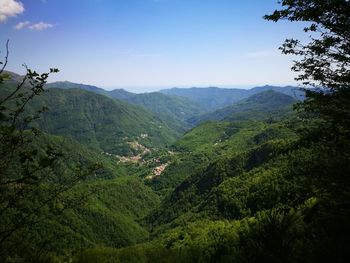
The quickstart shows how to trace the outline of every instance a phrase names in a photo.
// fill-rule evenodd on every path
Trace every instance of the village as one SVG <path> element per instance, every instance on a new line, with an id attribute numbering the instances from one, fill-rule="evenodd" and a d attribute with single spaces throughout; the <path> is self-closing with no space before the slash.
<path id="1" fill-rule="evenodd" d="M 138 154 L 130 156 L 124 156 L 116 155 L 106 152 L 102 151 L 101 154 L 109 156 L 118 159 L 118 163 L 122 163 L 126 164 L 129 163 L 145 165 L 158 164 L 158 166 L 154 167 L 151 174 L 145 177 L 145 179 L 151 180 L 156 178 L 160 176 L 165 170 L 168 165 L 170 164 L 169 162 L 161 164 L 161 161 L 157 158 L 152 158 L 148 160 L 144 159 L 145 155 L 151 153 L 151 150 L 143 145 L 136 141 L 131 141 L 133 142 L 127 142 L 127 144 L 129 144 L 131 149 L 132 149 L 136 152 L 138 152 Z M 148 134 L 141 134 L 140 137 L 144 139 L 148 137 Z M 172 155 L 175 153 L 169 150 L 169 154 Z"/>

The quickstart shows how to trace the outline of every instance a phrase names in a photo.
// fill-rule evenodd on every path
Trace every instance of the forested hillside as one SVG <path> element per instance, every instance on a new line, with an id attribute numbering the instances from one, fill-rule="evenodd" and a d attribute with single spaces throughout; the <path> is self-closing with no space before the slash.
<path id="1" fill-rule="evenodd" d="M 58 255 L 62 259 L 67 260 L 73 252 L 85 247 L 98 246 L 108 246 L 119 247 L 131 245 L 147 240 L 149 235 L 147 230 L 138 221 L 159 205 L 159 197 L 139 179 L 138 174 L 143 174 L 152 169 L 152 165 L 141 168 L 132 162 L 122 162 L 120 156 L 103 151 L 88 141 L 84 141 L 80 135 L 84 134 L 85 122 L 88 113 L 92 114 L 98 110 L 106 110 L 108 105 L 110 110 L 118 110 L 113 113 L 120 118 L 124 112 L 128 116 L 130 109 L 146 114 L 142 110 L 121 102 L 119 108 L 112 108 L 119 105 L 114 101 L 96 94 L 75 89 L 65 91 L 53 89 L 43 94 L 39 91 L 41 80 L 34 78 L 32 73 L 28 73 L 27 80 L 21 87 L 21 78 L 8 80 L 9 75 L 5 75 L 0 97 L 2 101 L 16 86 L 20 87 L 23 96 L 29 96 L 34 89 L 38 96 L 28 104 L 25 111 L 16 116 L 16 125 L 19 129 L 17 134 L 9 130 L 12 110 L 17 105 L 15 100 L 6 100 L 3 106 L 2 140 L 1 151 L 3 158 L 1 164 L 1 177 L 2 191 L 1 216 L 2 220 L 0 250 L 1 260 L 12 259 L 16 261 L 21 259 L 47 262 Z M 75 129 L 76 133 L 69 132 L 63 133 L 64 137 L 45 133 L 34 127 L 39 127 L 56 134 L 61 134 L 51 127 L 62 123 Z M 47 111 L 47 116 L 40 111 L 45 102 L 54 107 L 55 111 Z M 21 130 L 27 119 L 33 128 Z M 153 147 L 161 147 L 158 141 L 151 141 Z M 128 126 L 118 126 L 127 133 Z M 34 110 L 39 110 L 40 118 L 30 117 L 39 114 Z M 13 145 L 13 149 L 5 148 L 7 144 Z M 32 88 L 30 82 L 35 79 L 36 83 Z M 115 152 L 122 151 L 115 144 Z M 145 150 L 137 148 L 133 154 Z M 19 140 L 19 146 L 12 141 Z M 113 118 L 108 114 L 109 123 Z M 89 111 L 83 106 L 88 107 L 94 110 Z"/>
<path id="2" fill-rule="evenodd" d="M 141 106 L 154 113 L 171 128 L 181 133 L 193 127 L 199 123 L 208 120 L 220 120 L 224 119 L 237 120 L 244 120 L 253 118 L 258 119 L 277 118 L 285 115 L 291 112 L 293 103 L 304 98 L 304 92 L 295 87 L 282 87 L 266 86 L 247 89 L 200 88 L 182 89 L 177 88 L 156 92 L 136 94 L 120 89 L 109 91 L 93 86 L 73 83 L 67 82 L 60 82 L 50 83 L 46 85 L 49 88 L 73 89 L 76 88 L 90 91 L 110 97 L 129 102 L 129 103 Z M 271 116 L 268 116 L 269 112 Z"/>
<path id="3" fill-rule="evenodd" d="M 147 110 L 155 114 L 175 130 L 182 132 L 188 128 L 188 124 L 184 121 L 207 111 L 207 107 L 201 107 L 195 102 L 179 96 L 168 95 L 158 92 L 144 93 L 138 94 L 129 92 L 122 89 L 117 89 L 109 91 L 93 86 L 73 83 L 69 82 L 56 82 L 47 84 L 46 85 L 47 88 L 73 89 L 75 88 L 90 91 L 110 97 L 118 100 L 122 100 L 132 104 L 141 106 Z"/>
<path id="4" fill-rule="evenodd" d="M 300 56 L 291 69 L 297 73 L 296 80 L 305 88 L 265 86 L 248 89 L 194 88 L 176 88 L 149 93 L 137 94 L 123 90 L 107 91 L 94 86 L 69 82 L 46 83 L 59 69 L 52 68 L 46 73 L 39 73 L 25 66 L 26 72 L 23 76 L 7 71 L 10 55 L 7 41 L 4 60 L 0 65 L 0 262 L 13 263 L 36 262 L 106 263 L 179 262 L 232 262 L 239 263 L 262 262 L 277 263 L 350 262 L 350 224 L 350 78 L 349 1 L 286 0 L 279 2 L 280 9 L 263 18 L 275 22 L 282 20 L 305 22 L 304 33 L 315 34 L 308 40 L 287 39 L 280 49 L 284 54 Z M 14 27 L 15 30 L 27 29 L 42 34 L 28 21 Z M 0 23 L 5 14 L 0 12 Z"/>
<path id="5" fill-rule="evenodd" d="M 67 136 L 72 138 L 90 147 L 113 154 L 126 155 L 132 154 L 134 150 L 130 143 L 137 142 L 147 147 L 158 147 L 170 144 L 180 135 L 179 131 L 170 129 L 162 119 L 144 109 L 119 100 L 112 99 L 108 97 L 79 89 L 57 89 L 51 88 L 41 96 L 27 106 L 28 110 L 32 112 L 43 107 L 47 107 L 49 109 L 38 119 L 31 124 L 42 130 L 51 134 Z M 11 84 L 7 90 L 2 89 L 2 98 L 8 93 L 12 86 Z"/>

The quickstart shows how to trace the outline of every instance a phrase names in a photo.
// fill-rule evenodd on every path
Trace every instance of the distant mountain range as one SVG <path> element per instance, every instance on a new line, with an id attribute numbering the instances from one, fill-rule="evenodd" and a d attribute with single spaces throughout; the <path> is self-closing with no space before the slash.
<path id="1" fill-rule="evenodd" d="M 296 100 L 301 100 L 304 96 L 304 92 L 297 87 L 291 86 L 280 87 L 267 85 L 250 89 L 232 89 L 212 87 L 204 88 L 178 88 L 166 89 L 155 92 L 139 94 L 129 92 L 123 89 L 117 89 L 109 91 L 90 85 L 78 84 L 65 81 L 66 82 L 56 82 L 47 84 L 47 88 L 59 88 L 63 89 L 76 88 L 93 92 L 113 98 L 124 100 L 130 103 L 138 105 L 169 120 L 176 128 L 181 130 L 179 127 L 184 125 L 183 121 L 188 120 L 190 124 L 197 123 L 195 120 L 198 116 L 226 107 L 231 106 L 236 103 L 258 93 L 271 90 L 277 92 L 282 93 L 291 97 Z"/>
<path id="2" fill-rule="evenodd" d="M 159 92 L 169 95 L 174 95 L 184 97 L 198 103 L 200 106 L 205 107 L 210 111 L 216 110 L 233 104 L 241 100 L 253 95 L 264 91 L 271 90 L 285 94 L 291 96 L 297 100 L 301 100 L 304 96 L 304 92 L 297 87 L 291 86 L 279 87 L 281 86 L 271 86 L 267 85 L 265 86 L 257 87 L 250 89 L 230 89 L 213 87 L 203 88 L 175 88 L 162 90 Z"/>
<path id="3" fill-rule="evenodd" d="M 232 121 L 253 119 L 256 120 L 262 120 L 270 117 L 283 116 L 287 113 L 292 111 L 291 105 L 298 101 L 291 96 L 275 91 L 271 90 L 267 90 L 255 94 L 247 98 L 233 104 L 217 110 L 212 112 L 207 113 L 196 117 L 191 118 L 189 121 L 191 124 L 196 125 L 201 122 L 211 120 L 221 120 Z"/>
<path id="4" fill-rule="evenodd" d="M 50 109 L 42 114 L 41 118 L 34 121 L 32 125 L 36 126 L 43 131 L 55 135 L 59 135 L 72 138 L 85 145 L 96 150 L 103 151 L 114 154 L 125 155 L 133 154 L 133 148 L 130 144 L 136 141 L 147 147 L 161 147 L 172 144 L 181 134 L 175 130 L 169 127 L 166 122 L 153 113 L 148 111 L 143 108 L 118 99 L 113 99 L 100 94 L 96 94 L 96 91 L 101 91 L 91 86 L 84 85 L 84 89 L 67 87 L 82 87 L 77 84 L 74 85 L 65 83 L 61 89 L 51 88 L 41 96 L 37 96 L 27 107 L 27 114 L 33 114 L 39 109 L 46 106 Z M 17 82 L 14 80 L 4 85 L 0 91 L 0 98 L 4 97 L 16 87 Z"/>
<path id="5" fill-rule="evenodd" d="M 282 87 L 266 86 L 253 88 L 249 90 L 239 89 L 206 88 L 172 89 L 149 93 L 137 94 L 120 89 L 109 91 L 94 86 L 69 82 L 65 81 L 46 84 L 48 91 L 29 106 L 32 111 L 43 106 L 48 106 L 50 110 L 34 123 L 41 129 L 51 134 L 71 137 L 77 141 L 93 148 L 116 154 L 130 154 L 132 150 L 129 143 L 134 140 L 148 147 L 157 147 L 171 144 L 182 134 L 199 123 L 209 120 L 226 120 L 233 121 L 237 120 L 256 119 L 262 120 L 272 116 L 282 115 L 291 110 L 290 106 L 303 96 L 301 91 L 292 86 Z M 8 85 L 13 85 L 21 79 L 19 75 L 9 72 L 12 78 Z"/>
<path id="6" fill-rule="evenodd" d="M 73 89 L 79 89 L 89 91 L 115 99 L 126 101 L 132 104 L 140 106 L 151 112 L 156 114 L 168 123 L 175 130 L 183 131 L 188 127 L 184 127 L 183 121 L 192 117 L 206 112 L 205 108 L 202 107 L 196 103 L 186 98 L 177 96 L 162 94 L 164 93 L 157 92 L 138 94 L 129 92 L 123 89 L 117 89 L 109 91 L 93 86 L 73 83 L 65 81 L 66 82 L 58 82 L 50 83 L 45 86 L 48 88 Z"/>

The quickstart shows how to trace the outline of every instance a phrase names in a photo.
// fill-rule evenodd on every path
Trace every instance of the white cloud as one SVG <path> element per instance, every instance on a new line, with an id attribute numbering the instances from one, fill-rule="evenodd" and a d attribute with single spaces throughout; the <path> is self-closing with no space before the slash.
<path id="1" fill-rule="evenodd" d="M 25 22 L 20 22 L 14 27 L 16 30 L 27 29 L 34 31 L 42 31 L 46 29 L 54 27 L 54 25 L 49 23 L 44 22 L 34 23 L 36 24 L 29 22 L 31 21 L 23 21 Z"/>
<path id="2" fill-rule="evenodd" d="M 0 0 L 0 23 L 3 22 L 5 22 L 9 17 L 13 17 L 24 12 L 24 10 L 25 10 L 23 5 L 20 1 L 14 0 Z"/>
<path id="3" fill-rule="evenodd" d="M 33 24 L 27 27 L 31 30 L 36 31 L 41 31 L 46 29 L 51 28 L 55 25 L 52 24 L 43 22 L 38 22 L 40 23 Z"/>
<path id="4" fill-rule="evenodd" d="M 29 26 L 30 24 L 30 22 L 28 21 L 23 21 L 25 22 L 20 22 L 14 27 L 16 30 L 20 30 Z"/>

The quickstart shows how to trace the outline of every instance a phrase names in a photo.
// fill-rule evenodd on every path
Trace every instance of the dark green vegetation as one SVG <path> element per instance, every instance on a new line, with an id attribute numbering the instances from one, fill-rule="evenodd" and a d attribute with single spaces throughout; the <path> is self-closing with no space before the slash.
<path id="1" fill-rule="evenodd" d="M 155 113 L 172 128 L 179 132 L 183 132 L 187 129 L 192 127 L 204 120 L 220 120 L 234 113 L 233 120 L 238 120 L 251 119 L 254 114 L 258 120 L 266 118 L 266 112 L 276 112 L 279 110 L 285 113 L 292 110 L 289 106 L 297 100 L 302 100 L 305 93 L 298 88 L 290 86 L 283 87 L 267 86 L 257 87 L 250 89 L 234 89 L 212 88 L 197 88 L 183 89 L 175 88 L 158 92 L 138 94 L 133 93 L 120 89 L 108 91 L 93 86 L 68 82 L 56 82 L 45 85 L 49 88 L 55 88 L 70 89 L 77 88 L 90 91 L 110 97 L 126 101 L 132 104 L 138 105 L 143 107 L 151 112 Z M 263 96 L 264 92 L 275 92 L 270 94 Z M 281 113 L 276 115 L 284 116 L 285 114 Z"/>
<path id="2" fill-rule="evenodd" d="M 157 147 L 164 146 L 173 142 L 179 135 L 178 131 L 171 130 L 163 120 L 155 115 L 146 111 L 142 108 L 130 104 L 123 101 L 113 99 L 87 91 L 75 88 L 71 89 L 57 89 L 51 88 L 41 96 L 27 105 L 28 111 L 33 112 L 37 109 L 48 106 L 48 109 L 41 117 L 33 121 L 32 125 L 46 132 L 57 135 L 61 135 L 70 137 L 94 149 L 114 154 L 126 155 L 131 154 L 133 150 L 128 143 L 136 141 L 146 146 L 153 147 Z M 2 90 L 2 96 L 10 91 L 15 86 L 12 84 Z"/>
<path id="3" fill-rule="evenodd" d="M 153 147 L 164 146 L 174 141 L 178 134 L 168 128 L 167 124 L 154 115 L 140 108 L 121 101 L 113 100 L 102 95 L 98 95 L 77 89 L 69 89 L 65 90 L 57 89 L 51 89 L 37 101 L 33 107 L 48 105 L 49 109 L 42 117 L 35 122 L 40 128 L 47 132 L 71 137 L 86 145 L 114 154 L 127 155 L 131 150 L 127 142 L 137 141 L 146 146 Z M 142 138 L 142 134 L 146 134 L 145 138 Z"/>
<path id="4" fill-rule="evenodd" d="M 350 24 L 348 15 L 350 8 L 349 1 L 286 0 L 281 2 L 283 9 L 265 18 L 276 21 L 284 19 L 312 22 L 306 31 L 323 30 L 323 34 L 299 50 L 300 43 L 290 40 L 284 45 L 283 52 L 301 55 L 302 59 L 295 66 L 305 84 L 314 85 L 315 89 L 307 90 L 305 99 L 294 106 L 294 114 L 289 114 L 291 105 L 296 101 L 287 94 L 264 90 L 211 114 L 213 121 L 206 121 L 188 131 L 169 147 L 163 147 L 158 140 L 136 140 L 127 145 L 135 149 L 134 156 L 119 157 L 101 152 L 102 145 L 95 146 L 88 141 L 43 134 L 34 129 L 29 129 L 33 123 L 42 129 L 56 125 L 52 120 L 59 120 L 69 127 L 71 115 L 75 123 L 87 125 L 86 119 L 98 121 L 102 116 L 94 117 L 91 107 L 113 119 L 109 106 L 120 115 L 135 116 L 139 112 L 151 118 L 152 114 L 123 102 L 80 89 L 53 89 L 43 94 L 42 85 L 48 76 L 38 76 L 29 71 L 27 77 L 35 82 L 32 91 L 36 92 L 25 114 L 33 114 L 35 107 L 40 108 L 46 102 L 55 102 L 53 112 L 48 112 L 38 118 L 25 118 L 19 123 L 9 109 L 23 104 L 5 104 L 1 100 L 1 179 L 0 183 L 1 197 L 0 259 L 5 262 L 39 261 L 108 262 L 349 262 L 350 224 L 350 159 L 349 32 Z M 18 80 L 0 73 L 1 90 L 6 90 Z M 140 104 L 152 101 L 159 94 L 146 94 L 138 98 Z M 83 108 L 83 112 L 74 112 L 68 107 L 69 115 L 62 110 L 75 103 Z M 61 185 L 69 186 L 69 191 L 60 192 L 60 196 L 53 196 L 50 189 L 60 189 Z M 132 128 L 118 119 L 123 125 L 118 126 L 121 132 Z M 115 144 L 111 152 L 118 152 L 123 145 Z M 23 148 L 21 137 L 30 137 Z M 94 166 L 97 161 L 99 169 L 85 169 L 84 167 Z M 176 108 L 169 107 L 169 115 L 176 113 Z M 53 197 L 53 202 L 44 201 L 47 195 Z M 79 178 L 72 184 L 68 184 L 70 178 Z M 13 231 L 13 225 L 22 227 Z M 213 96 L 213 88 L 207 91 Z M 70 94 L 73 102 L 64 94 Z M 15 118 L 15 125 L 9 123 Z"/>
<path id="5" fill-rule="evenodd" d="M 168 95 L 158 92 L 138 94 L 133 93 L 120 89 L 109 91 L 96 87 L 87 85 L 68 82 L 56 82 L 45 85 L 49 88 L 73 89 L 75 88 L 90 91 L 110 97 L 119 100 L 123 100 L 135 105 L 138 105 L 151 112 L 154 113 L 169 126 L 175 130 L 183 133 L 188 127 L 186 120 L 190 118 L 198 115 L 206 111 L 206 107 L 202 107 L 190 100 L 183 97 Z"/>
<path id="6" fill-rule="evenodd" d="M 56 253 L 66 260 L 72 251 L 85 247 L 101 245 L 119 247 L 135 244 L 147 240 L 149 232 L 143 228 L 138 221 L 158 205 L 160 198 L 141 182 L 136 175 L 141 171 L 137 166 L 118 163 L 116 156 L 98 151 L 88 143 L 83 145 L 68 136 L 63 137 L 46 134 L 32 127 L 44 118 L 57 118 L 53 115 L 43 115 L 41 105 L 49 98 L 42 88 L 49 74 L 39 75 L 35 72 L 28 70 L 25 81 L 20 82 L 6 73 L 1 75 L 1 124 L 0 129 L 1 137 L 1 173 L 0 188 L 1 192 L 0 215 L 1 220 L 0 235 L 0 261 L 47 261 Z M 55 105 L 56 109 L 63 121 L 70 121 L 61 111 L 68 105 L 66 97 L 57 94 L 56 99 L 63 100 L 67 103 Z M 90 97 L 84 97 L 85 91 L 78 90 L 83 102 L 90 103 Z M 80 102 L 74 95 L 76 90 L 70 90 L 73 100 Z M 55 100 L 48 100 L 52 105 Z M 90 93 L 99 98 L 98 94 Z M 34 117 L 37 113 L 41 118 Z"/>

